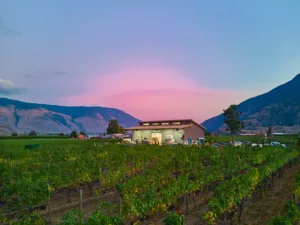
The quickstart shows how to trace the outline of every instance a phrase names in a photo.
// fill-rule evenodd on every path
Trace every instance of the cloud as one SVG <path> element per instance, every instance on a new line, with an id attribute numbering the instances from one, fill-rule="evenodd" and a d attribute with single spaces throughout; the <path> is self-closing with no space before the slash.
<path id="1" fill-rule="evenodd" d="M 9 95 L 22 94 L 25 90 L 24 88 L 16 87 L 10 80 L 6 80 L 0 79 L 0 94 L 3 95 Z"/>
<path id="2" fill-rule="evenodd" d="M 23 76 L 26 78 L 36 77 L 53 76 L 61 76 L 70 74 L 67 72 L 57 70 L 49 69 L 51 70 L 39 70 L 32 73 L 28 73 Z"/>

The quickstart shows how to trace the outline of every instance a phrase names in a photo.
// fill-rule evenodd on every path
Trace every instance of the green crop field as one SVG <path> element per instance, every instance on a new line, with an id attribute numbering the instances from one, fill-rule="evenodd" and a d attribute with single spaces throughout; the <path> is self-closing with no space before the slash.
<path id="1" fill-rule="evenodd" d="M 299 168 L 299 150 L 292 146 L 285 149 L 281 148 L 267 147 L 260 149 L 253 149 L 249 147 L 226 148 L 218 150 L 211 147 L 183 146 L 129 145 L 114 143 L 121 141 L 108 139 L 98 140 L 47 139 L 33 140 L 0 140 L 0 223 L 7 224 L 101 224 L 106 225 L 131 224 L 217 224 L 225 220 L 234 222 L 241 221 L 242 212 L 246 214 L 247 201 L 251 198 L 258 199 L 261 193 L 273 185 L 273 180 L 280 180 L 286 170 L 293 168 Z M 25 145 L 39 145 L 39 149 L 24 149 Z"/>
<path id="2" fill-rule="evenodd" d="M 283 144 L 296 144 L 298 140 L 298 135 L 283 135 L 281 136 L 274 136 L 267 139 L 268 142 L 275 142 L 275 141 L 279 142 Z M 234 136 L 234 140 L 239 141 L 248 141 L 256 143 L 264 143 L 264 137 L 260 136 Z M 230 142 L 231 140 L 231 136 L 207 136 L 206 139 L 207 141 L 212 142 Z"/>

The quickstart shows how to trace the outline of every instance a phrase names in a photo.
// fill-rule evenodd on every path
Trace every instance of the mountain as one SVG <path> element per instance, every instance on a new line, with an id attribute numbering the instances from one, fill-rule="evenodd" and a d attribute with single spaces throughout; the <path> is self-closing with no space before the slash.
<path id="1" fill-rule="evenodd" d="M 137 125 L 139 120 L 128 114 L 118 109 L 102 107 L 64 106 L 48 105 L 44 104 L 28 103 L 4 98 L 0 98 L 0 134 L 11 134 L 12 132 L 27 133 L 33 130 L 39 133 L 69 133 L 73 130 L 82 131 L 89 133 L 105 132 L 109 121 L 113 118 L 118 120 L 119 124 L 125 127 Z"/>
<path id="2" fill-rule="evenodd" d="M 238 107 L 241 112 L 241 118 L 244 122 L 245 130 L 256 130 L 267 127 L 272 126 L 276 127 L 280 130 L 291 128 L 295 132 L 300 131 L 300 73 L 298 75 L 288 82 L 277 87 L 266 93 L 249 99 L 239 104 Z M 223 119 L 224 119 L 222 114 L 219 115 L 203 122 L 202 125 L 206 127 L 208 131 L 213 132 L 211 131 L 221 130 L 224 128 Z M 287 132 L 286 130 L 283 131 Z"/>

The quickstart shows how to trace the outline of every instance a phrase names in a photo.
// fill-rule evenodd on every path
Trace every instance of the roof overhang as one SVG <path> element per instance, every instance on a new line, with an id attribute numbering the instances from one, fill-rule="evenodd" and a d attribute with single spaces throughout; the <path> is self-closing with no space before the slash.
<path id="1" fill-rule="evenodd" d="M 188 128 L 192 126 L 192 124 L 188 124 L 186 125 L 154 125 L 150 126 L 152 125 L 142 126 L 137 126 L 133 127 L 125 128 L 125 130 L 153 130 L 170 129 L 181 129 Z"/>
<path id="2" fill-rule="evenodd" d="M 206 128 L 202 125 L 191 119 L 179 119 L 175 120 L 173 119 L 171 120 L 153 120 L 139 121 L 139 124 L 142 126 L 143 123 L 154 123 L 159 122 L 157 123 L 166 122 L 190 122 L 199 127 L 205 130 L 206 132 Z"/>

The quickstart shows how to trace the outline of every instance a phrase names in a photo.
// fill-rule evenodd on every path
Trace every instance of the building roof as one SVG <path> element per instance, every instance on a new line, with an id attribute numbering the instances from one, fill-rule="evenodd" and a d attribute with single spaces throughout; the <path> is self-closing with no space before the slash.
<path id="1" fill-rule="evenodd" d="M 158 122 L 156 123 L 169 122 L 189 122 L 193 123 L 198 126 L 205 130 L 206 130 L 206 128 L 200 124 L 191 119 L 178 119 L 176 120 L 173 119 L 169 120 L 155 120 L 149 121 L 151 120 L 144 121 L 140 121 L 139 124 L 148 123 L 153 123 Z"/>
<path id="2" fill-rule="evenodd" d="M 182 129 L 187 128 L 192 126 L 191 124 L 187 124 L 185 125 L 154 125 L 150 126 L 152 125 L 142 126 L 137 126 L 126 128 L 124 129 L 127 130 L 150 130 L 167 129 Z"/>

